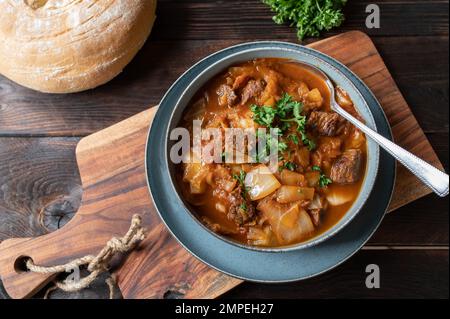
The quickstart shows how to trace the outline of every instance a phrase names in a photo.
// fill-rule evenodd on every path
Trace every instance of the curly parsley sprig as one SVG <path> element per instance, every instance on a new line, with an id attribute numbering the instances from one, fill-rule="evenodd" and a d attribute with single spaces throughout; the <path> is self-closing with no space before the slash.
<path id="1" fill-rule="evenodd" d="M 245 201 L 247 198 L 248 193 L 248 189 L 245 185 L 246 172 L 244 170 L 240 170 L 239 174 L 233 174 L 233 179 L 237 180 L 238 183 L 241 187 L 241 192 L 240 194 L 244 201 L 243 202 L 240 206 L 240 209 L 244 210 L 242 211 L 247 211 L 247 205 Z"/>
<path id="2" fill-rule="evenodd" d="M 286 23 L 297 28 L 297 35 L 300 40 L 307 36 L 315 37 L 320 35 L 321 31 L 327 31 L 334 27 L 339 27 L 344 20 L 344 15 L 342 10 L 348 0 L 262 0 L 262 2 L 268 5 L 275 14 L 273 18 L 274 22 L 278 24 L 282 24 Z"/>
<path id="3" fill-rule="evenodd" d="M 302 142 L 309 150 L 313 150 L 316 146 L 313 140 L 308 137 L 306 131 L 306 116 L 301 114 L 303 109 L 302 102 L 294 101 L 289 94 L 285 93 L 276 103 L 275 107 L 253 105 L 250 107 L 253 114 L 253 118 L 255 122 L 266 127 L 279 129 L 282 133 L 293 123 L 297 124 L 297 130 L 300 134 Z M 298 145 L 298 139 L 291 134 L 290 138 Z M 285 150 L 279 150 L 282 152 Z"/>
<path id="4" fill-rule="evenodd" d="M 301 114 L 302 108 L 302 104 L 298 102 L 296 102 L 296 103 L 293 107 L 292 112 L 294 116 L 293 118 L 287 119 L 281 119 L 281 121 L 286 122 L 295 122 L 297 125 L 297 131 L 300 133 L 303 144 L 310 150 L 314 149 L 316 146 L 314 142 L 310 139 L 309 138 L 306 133 L 306 116 L 302 115 Z"/>
<path id="5" fill-rule="evenodd" d="M 319 187 L 323 188 L 332 183 L 332 180 L 329 178 L 324 174 L 322 172 L 321 168 L 318 166 L 313 166 L 312 169 L 313 171 L 317 171 L 320 173 L 319 182 Z"/>

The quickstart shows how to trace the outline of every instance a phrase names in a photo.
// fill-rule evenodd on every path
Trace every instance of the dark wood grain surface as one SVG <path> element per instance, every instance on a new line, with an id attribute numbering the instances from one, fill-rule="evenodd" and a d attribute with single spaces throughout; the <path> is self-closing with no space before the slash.
<path id="1" fill-rule="evenodd" d="M 21 87 L 0 76 L 0 238 L 37 236 L 55 230 L 69 220 L 77 210 L 81 197 L 80 181 L 75 162 L 75 146 L 79 138 L 133 115 L 158 101 L 173 81 L 193 63 L 208 54 L 232 44 L 253 40 L 277 39 L 297 42 L 293 28 L 273 25 L 270 11 L 257 0 L 225 1 L 159 0 L 157 22 L 150 38 L 137 56 L 121 75 L 109 83 L 92 91 L 66 96 L 41 94 Z M 429 195 L 400 209 L 387 217 L 370 242 L 371 250 L 365 249 L 345 264 L 322 276 L 304 282 L 279 285 L 244 284 L 226 294 L 227 298 L 248 297 L 285 297 L 289 298 L 326 297 L 448 297 L 448 200 Z M 421 126 L 432 144 L 445 168 L 448 172 L 449 111 L 448 104 L 448 1 L 431 1 L 392 0 L 375 2 L 381 7 L 381 28 L 377 30 L 365 29 L 365 6 L 375 1 L 350 1 L 346 8 L 347 20 L 342 27 L 322 36 L 326 37 L 345 31 L 356 29 L 369 33 Z M 379 264 L 382 274 L 382 287 L 378 290 L 365 289 L 365 266 L 370 263 Z M 54 293 L 52 297 L 76 298 L 107 297 L 107 291 L 101 283 L 76 295 Z M 6 296 L 0 285 L 0 298 Z"/>

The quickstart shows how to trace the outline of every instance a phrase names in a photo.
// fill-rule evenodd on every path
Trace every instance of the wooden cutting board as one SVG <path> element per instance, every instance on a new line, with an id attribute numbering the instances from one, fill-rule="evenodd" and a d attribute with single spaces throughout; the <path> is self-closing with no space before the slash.
<path id="1" fill-rule="evenodd" d="M 0 275 L 6 290 L 12 298 L 23 298 L 31 296 L 51 280 L 51 276 L 24 272 L 20 268 L 21 257 L 31 257 L 36 264 L 48 266 L 64 263 L 87 254 L 96 254 L 112 236 L 120 236 L 127 232 L 132 214 L 142 214 L 149 236 L 114 271 L 117 275 L 118 284 L 125 298 L 215 298 L 242 282 L 215 271 L 193 257 L 176 242 L 165 228 L 157 215 L 147 189 L 144 161 L 146 139 L 156 106 L 119 123 L 82 139 L 77 146 L 76 154 L 83 186 L 83 195 L 81 207 L 73 219 L 61 229 L 52 233 L 36 238 L 6 240 L 0 244 Z M 349 32 L 309 45 L 344 63 L 365 81 L 379 100 L 390 122 L 396 142 L 437 167 L 442 168 L 441 164 L 397 87 L 378 52 L 369 38 L 361 32 Z M 431 192 L 405 169 L 399 165 L 394 195 L 389 210 L 393 210 Z"/>

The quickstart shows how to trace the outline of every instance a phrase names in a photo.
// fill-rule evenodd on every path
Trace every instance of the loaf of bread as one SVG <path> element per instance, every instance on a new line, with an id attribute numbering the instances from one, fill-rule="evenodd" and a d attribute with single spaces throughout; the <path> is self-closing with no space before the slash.
<path id="1" fill-rule="evenodd" d="M 156 0 L 0 0 L 0 73 L 10 79 L 26 87 L 43 92 L 56 93 L 64 93 L 77 92 L 96 87 L 109 81 L 122 71 L 143 45 L 151 30 L 155 17 Z"/>

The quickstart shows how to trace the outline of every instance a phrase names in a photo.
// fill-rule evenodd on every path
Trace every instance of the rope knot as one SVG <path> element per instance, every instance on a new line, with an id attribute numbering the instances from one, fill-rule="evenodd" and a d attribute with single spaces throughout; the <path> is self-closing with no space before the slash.
<path id="1" fill-rule="evenodd" d="M 107 242 L 107 246 L 110 250 L 118 252 L 123 253 L 127 252 L 129 248 L 127 244 L 128 243 L 123 242 L 122 238 L 114 237 Z"/>
<path id="2" fill-rule="evenodd" d="M 71 280 L 71 281 L 66 280 L 62 282 L 55 282 L 55 286 L 65 291 L 70 292 L 81 290 L 87 287 L 102 273 L 108 270 L 109 263 L 114 256 L 118 253 L 125 253 L 132 249 L 136 244 L 145 238 L 145 230 L 142 225 L 142 218 L 138 215 L 134 215 L 132 219 L 130 227 L 126 234 L 121 238 L 117 237 L 113 237 L 108 241 L 103 249 L 95 256 L 89 255 L 76 259 L 65 264 L 51 267 L 36 266 L 30 258 L 26 263 L 28 269 L 33 272 L 47 274 L 54 274 L 68 272 L 78 267 L 87 265 L 87 269 L 90 273 L 89 275 L 76 281 Z M 111 286 L 108 280 L 108 285 L 110 288 L 110 294 L 112 294 Z"/>

